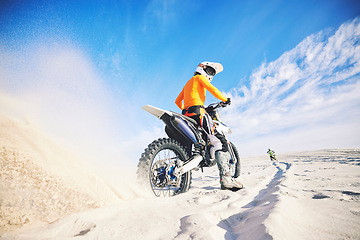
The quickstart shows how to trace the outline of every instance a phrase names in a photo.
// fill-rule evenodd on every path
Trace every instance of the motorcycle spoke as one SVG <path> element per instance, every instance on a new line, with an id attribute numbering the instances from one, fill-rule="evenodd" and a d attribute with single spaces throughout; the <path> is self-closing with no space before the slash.
<path id="1" fill-rule="evenodd" d="M 160 151 L 159 151 L 154 159 L 153 164 L 151 168 L 152 170 L 152 178 L 153 178 L 151 182 L 153 190 L 156 196 L 165 197 L 171 196 L 175 195 L 178 190 L 180 186 L 180 179 L 174 178 L 176 179 L 170 179 L 169 172 L 171 166 L 176 166 L 176 161 L 179 159 L 175 152 L 169 149 L 165 149 Z M 155 182 L 157 184 L 154 184 L 154 180 Z M 155 173 L 153 172 L 158 171 Z"/>
<path id="2" fill-rule="evenodd" d="M 144 184 L 145 187 L 150 188 L 155 195 L 159 197 L 170 197 L 185 192 L 189 189 L 191 181 L 191 172 L 187 172 L 182 175 L 179 174 L 177 169 L 182 165 L 181 163 L 189 159 L 185 147 L 175 140 L 168 138 L 163 138 L 156 140 L 146 148 L 139 161 L 137 173 L 140 183 Z"/>

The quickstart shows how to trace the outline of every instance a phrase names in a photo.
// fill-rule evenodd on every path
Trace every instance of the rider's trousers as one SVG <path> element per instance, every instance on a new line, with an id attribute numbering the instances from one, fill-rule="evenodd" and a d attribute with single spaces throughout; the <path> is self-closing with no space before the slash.
<path id="1" fill-rule="evenodd" d="M 207 136 L 214 148 L 214 152 L 215 151 L 223 149 L 221 141 L 214 135 L 214 124 L 211 118 L 206 112 L 204 107 L 202 106 L 192 106 L 182 111 L 182 114 L 191 118 L 195 120 L 199 125 L 203 127 L 203 128 L 207 134 Z"/>

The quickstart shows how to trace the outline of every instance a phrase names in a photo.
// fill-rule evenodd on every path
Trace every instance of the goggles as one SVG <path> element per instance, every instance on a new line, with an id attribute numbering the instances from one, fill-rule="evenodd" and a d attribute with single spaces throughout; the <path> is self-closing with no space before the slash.
<path id="1" fill-rule="evenodd" d="M 204 70 L 208 75 L 213 76 L 216 74 L 216 73 L 215 69 L 209 66 L 205 66 Z"/>

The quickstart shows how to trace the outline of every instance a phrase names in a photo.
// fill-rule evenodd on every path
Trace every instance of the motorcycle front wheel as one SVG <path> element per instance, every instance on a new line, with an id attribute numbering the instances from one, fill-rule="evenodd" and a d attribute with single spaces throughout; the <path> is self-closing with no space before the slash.
<path id="1" fill-rule="evenodd" d="M 230 142 L 230 146 L 232 151 L 234 155 L 234 159 L 233 157 L 230 161 L 230 170 L 231 176 L 235 178 L 239 177 L 241 169 L 240 158 L 240 156 L 236 147 L 232 142 Z"/>
<path id="2" fill-rule="evenodd" d="M 138 179 L 142 185 L 151 189 L 154 194 L 158 197 L 168 197 L 180 194 L 189 190 L 191 181 L 191 171 L 188 172 L 180 176 L 176 176 L 174 172 L 175 168 L 180 161 L 185 162 L 188 158 L 187 152 L 183 146 L 175 140 L 168 138 L 163 138 L 154 141 L 146 148 L 142 154 L 138 164 L 137 175 Z"/>

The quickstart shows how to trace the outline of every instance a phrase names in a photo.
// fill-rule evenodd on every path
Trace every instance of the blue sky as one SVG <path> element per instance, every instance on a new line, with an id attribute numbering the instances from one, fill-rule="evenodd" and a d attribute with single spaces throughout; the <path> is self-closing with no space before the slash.
<path id="1" fill-rule="evenodd" d="M 360 2 L 347 0 L 307 1 L 156 1 L 1 1 L 0 6 L 0 51 L 1 75 L 0 84 L 2 97 L 13 104 L 1 104 L 1 111 L 6 114 L 29 118 L 46 128 L 55 135 L 62 135 L 65 142 L 69 139 L 79 139 L 87 147 L 98 144 L 99 139 L 106 139 L 106 148 L 116 156 L 118 148 L 133 159 L 155 135 L 163 135 L 161 123 L 141 110 L 141 106 L 149 104 L 163 108 L 178 111 L 174 101 L 183 86 L 192 75 L 198 63 L 205 60 L 219 62 L 224 65 L 224 71 L 215 77 L 213 83 L 217 88 L 233 98 L 235 103 L 224 113 L 225 120 L 235 131 L 233 140 L 244 155 L 263 154 L 263 149 L 271 146 L 280 152 L 321 147 L 359 147 L 360 141 L 354 132 L 359 133 L 359 102 L 358 93 L 343 90 L 347 87 L 351 89 L 359 82 L 357 57 L 339 50 L 348 47 L 349 51 L 358 50 L 359 38 L 358 33 L 340 33 L 339 28 L 347 24 L 343 29 L 357 29 L 358 21 L 353 22 L 360 13 Z M 340 34 L 343 47 L 333 52 L 328 63 L 333 76 L 340 76 L 338 80 L 331 79 L 323 66 L 327 49 L 337 49 L 338 44 L 329 45 L 329 38 L 334 39 Z M 345 96 L 341 101 L 333 96 L 336 91 Z M 351 113 L 344 112 L 345 106 L 352 106 Z M 320 60 L 308 66 L 309 58 Z M 313 108 L 314 103 L 308 99 L 323 103 Z M 319 129 L 315 137 L 310 134 L 314 129 Z M 208 95 L 208 103 L 215 100 Z M 347 71 L 349 76 L 340 78 Z M 344 99 L 352 99 L 350 105 Z M 343 58 L 345 62 L 333 60 Z M 331 106 L 324 105 L 332 100 Z M 334 141 L 323 141 L 330 138 Z"/>

